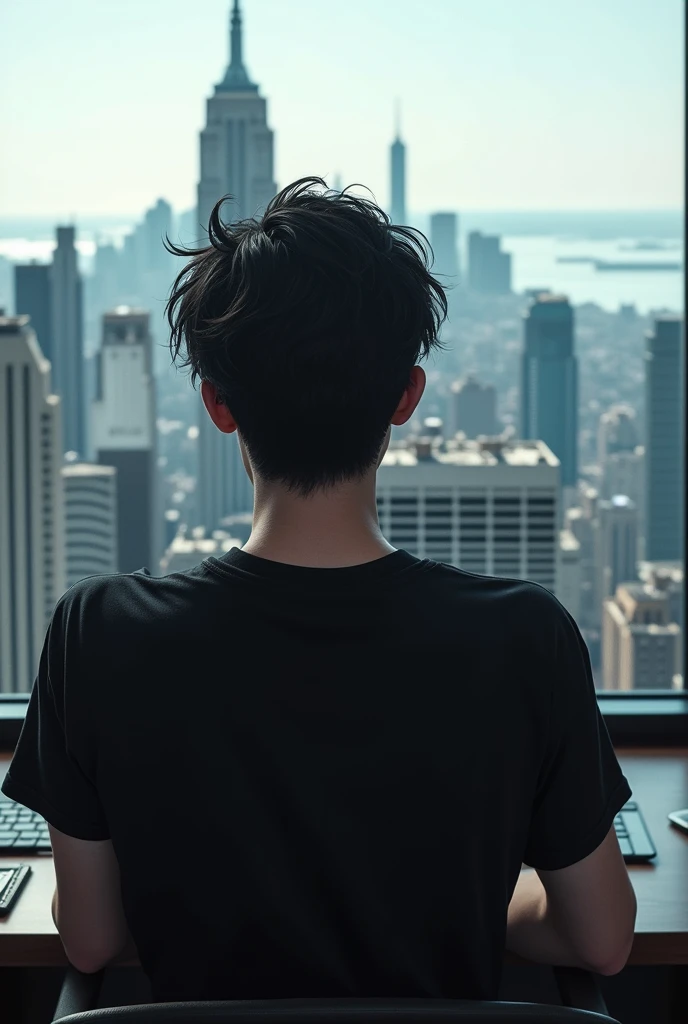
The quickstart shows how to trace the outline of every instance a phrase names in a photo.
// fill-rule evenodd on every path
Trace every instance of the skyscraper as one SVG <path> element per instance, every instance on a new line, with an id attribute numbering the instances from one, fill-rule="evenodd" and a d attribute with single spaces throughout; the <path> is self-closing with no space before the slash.
<path id="1" fill-rule="evenodd" d="M 501 240 L 499 236 L 488 236 L 474 230 L 468 237 L 468 287 L 473 291 L 490 294 L 508 294 L 511 290 L 511 255 L 501 251 Z"/>
<path id="2" fill-rule="evenodd" d="M 646 560 L 663 562 L 683 558 L 683 538 L 684 491 L 683 464 L 685 443 L 682 404 L 685 368 L 683 321 L 677 317 L 666 316 L 656 319 L 654 331 L 647 333 L 645 352 L 645 407 L 646 429 L 645 460 Z"/>
<path id="3" fill-rule="evenodd" d="M 14 268 L 15 310 L 18 315 L 29 315 L 31 327 L 35 333 L 43 356 L 50 361 L 53 357 L 52 348 L 52 313 L 51 268 L 49 264 L 42 264 L 35 261 L 27 265 L 16 264 Z"/>
<path id="4" fill-rule="evenodd" d="M 414 438 L 386 452 L 377 474 L 377 502 L 380 526 L 390 542 L 422 558 L 427 557 L 452 564 L 473 572 L 532 580 L 557 593 L 559 566 L 559 462 L 542 441 L 447 441 L 444 446 L 439 437 Z"/>
<path id="5" fill-rule="evenodd" d="M 267 124 L 266 100 L 259 95 L 257 85 L 251 82 L 243 62 L 241 13 L 238 0 L 234 0 L 231 16 L 230 47 L 230 61 L 223 79 L 215 87 L 214 94 L 208 98 L 206 124 L 200 135 L 200 160 L 201 174 L 198 187 L 197 222 L 206 231 L 211 209 L 223 195 L 230 193 L 236 200 L 223 216 L 233 220 L 252 216 L 265 207 L 276 192 L 273 169 L 273 133 Z"/>
<path id="6" fill-rule="evenodd" d="M 117 543 L 117 509 L 116 504 L 117 472 L 114 467 L 81 463 L 72 463 L 63 467 L 62 473 L 65 513 L 65 535 L 66 583 L 68 587 L 88 576 L 118 572 Z"/>
<path id="7" fill-rule="evenodd" d="M 596 562 L 599 575 L 598 593 L 601 601 L 614 594 L 618 584 L 635 581 L 638 576 L 638 511 L 633 501 L 627 495 L 616 495 L 609 500 L 600 500 L 598 504 L 597 539 Z"/>
<path id="8" fill-rule="evenodd" d="M 430 215 L 430 241 L 434 255 L 433 273 L 440 275 L 442 283 L 448 285 L 456 285 L 459 274 L 458 247 L 458 218 L 455 213 L 447 212 L 440 212 Z"/>
<path id="9" fill-rule="evenodd" d="M 53 253 L 52 274 L 52 361 L 53 385 L 62 402 L 63 452 L 74 451 L 82 455 L 86 452 L 83 329 L 82 282 L 78 269 L 74 226 L 57 227 L 57 246 Z"/>
<path id="10" fill-rule="evenodd" d="M 0 553 L 0 692 L 24 692 L 31 689 L 37 668 L 46 628 L 56 602 L 65 589 L 63 508 L 61 482 L 62 445 L 59 398 L 51 393 L 49 362 L 44 358 L 27 317 L 0 317 Z"/>
<path id="11" fill-rule="evenodd" d="M 575 487 L 577 480 L 578 403 L 577 361 L 574 354 L 573 313 L 567 297 L 549 294 L 543 294 L 532 301 L 525 317 L 525 340 L 521 372 L 521 437 L 543 440 L 560 460 L 562 485 L 566 487 Z"/>
<path id="12" fill-rule="evenodd" d="M 207 102 L 207 124 L 201 135 L 201 178 L 198 188 L 197 222 L 206 226 L 212 207 L 223 194 L 230 193 L 239 200 L 225 215 L 235 219 L 252 215 L 265 206 L 277 191 L 273 177 L 273 134 L 267 125 L 266 101 L 259 96 L 257 85 L 251 82 L 243 62 L 241 13 L 238 0 L 234 0 L 231 18 L 230 63 L 223 79 Z M 244 512 L 252 508 L 252 488 L 243 467 L 236 435 L 222 435 L 201 408 L 199 427 L 199 467 L 196 496 L 195 525 L 204 527 L 209 534 L 219 526 L 220 519 L 235 512 Z"/>
<path id="13" fill-rule="evenodd" d="M 403 225 L 407 223 L 406 203 L 406 148 L 401 138 L 400 117 L 399 105 L 397 102 L 395 121 L 395 138 L 390 148 L 390 215 L 393 223 Z"/>
<path id="14" fill-rule="evenodd" d="M 481 435 L 493 435 L 500 432 L 496 414 L 496 390 L 493 385 L 483 385 L 474 377 L 469 375 L 463 379 L 453 382 L 451 386 L 451 401 L 453 405 L 453 414 L 451 418 L 453 430 L 463 432 L 467 438 L 476 438 Z"/>
<path id="15" fill-rule="evenodd" d="M 117 469 L 117 543 L 119 572 L 132 572 L 145 566 L 153 572 L 161 553 L 159 533 L 161 529 L 156 458 L 155 394 L 152 373 L 152 346 L 148 312 L 127 307 L 119 307 L 103 316 L 102 346 L 98 356 L 97 400 L 94 404 L 93 431 L 97 463 Z"/>
<path id="16" fill-rule="evenodd" d="M 672 689 L 680 680 L 681 629 L 677 623 L 671 621 L 667 594 L 647 583 L 634 582 L 618 586 L 613 596 L 604 601 L 602 628 L 602 668 L 604 688 L 624 690 L 641 689 Z"/>

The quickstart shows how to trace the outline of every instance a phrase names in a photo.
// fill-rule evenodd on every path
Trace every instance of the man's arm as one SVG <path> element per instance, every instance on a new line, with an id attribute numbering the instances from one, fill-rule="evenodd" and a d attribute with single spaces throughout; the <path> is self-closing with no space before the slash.
<path id="1" fill-rule="evenodd" d="M 119 866 L 110 840 L 85 841 L 65 834 L 49 825 L 53 852 L 57 883 L 52 906 L 53 917 L 68 958 L 77 969 L 87 973 L 96 972 L 120 954 L 136 955 L 124 914 L 121 898 Z"/>
<path id="2" fill-rule="evenodd" d="M 635 896 L 613 827 L 598 848 L 579 862 L 559 870 L 522 872 L 517 884 L 508 910 L 507 949 L 528 959 L 544 963 L 584 968 L 605 975 L 617 974 L 624 967 L 632 946 L 637 905 Z"/>

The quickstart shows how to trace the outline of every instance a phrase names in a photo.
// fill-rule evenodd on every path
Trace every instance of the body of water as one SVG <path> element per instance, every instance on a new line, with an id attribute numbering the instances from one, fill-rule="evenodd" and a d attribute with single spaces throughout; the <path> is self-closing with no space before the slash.
<path id="1" fill-rule="evenodd" d="M 683 311 L 683 270 L 598 271 L 592 262 L 557 262 L 560 257 L 621 262 L 683 262 L 680 212 L 676 211 L 561 213 L 541 212 L 492 213 L 475 211 L 459 215 L 461 234 L 461 267 L 465 269 L 465 238 L 472 229 L 502 235 L 502 249 L 512 254 L 513 289 L 518 292 L 537 287 L 567 294 L 574 305 L 592 302 L 614 312 L 623 304 L 634 304 L 641 314 L 656 310 Z M 24 222 L 17 219 L 0 218 L 0 255 L 14 262 L 49 261 L 53 249 L 52 227 L 49 221 Z M 77 247 L 83 272 L 90 273 L 97 237 L 119 242 L 132 225 L 124 219 L 108 218 L 100 224 L 79 222 Z M 412 218 L 420 229 L 427 232 L 429 227 L 427 214 Z"/>

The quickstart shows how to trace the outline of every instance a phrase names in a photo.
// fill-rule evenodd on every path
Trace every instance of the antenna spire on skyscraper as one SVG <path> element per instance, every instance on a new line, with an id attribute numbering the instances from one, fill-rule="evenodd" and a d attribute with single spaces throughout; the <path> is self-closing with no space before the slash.
<path id="1" fill-rule="evenodd" d="M 395 140 L 401 140 L 401 102 L 399 98 L 395 98 L 394 114 L 395 134 Z"/>
<path id="2" fill-rule="evenodd" d="M 251 82 L 243 62 L 242 14 L 239 0 L 233 0 L 230 19 L 230 61 L 226 72 L 223 81 L 216 87 L 218 91 L 257 91 L 257 86 Z"/>

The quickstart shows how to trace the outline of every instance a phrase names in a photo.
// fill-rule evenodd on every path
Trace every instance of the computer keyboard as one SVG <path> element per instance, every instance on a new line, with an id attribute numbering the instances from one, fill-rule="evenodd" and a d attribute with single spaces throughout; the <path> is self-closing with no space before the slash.
<path id="1" fill-rule="evenodd" d="M 646 825 L 636 802 L 628 801 L 614 819 L 615 830 L 624 859 L 628 863 L 636 863 L 648 861 L 656 856 L 656 850 Z"/>
<path id="2" fill-rule="evenodd" d="M 12 854 L 21 852 L 32 853 L 51 850 L 47 822 L 36 812 L 28 809 L 0 793 L 0 854 L 11 849 Z"/>
<path id="3" fill-rule="evenodd" d="M 13 853 L 49 851 L 51 849 L 47 823 L 39 814 L 24 807 L 0 793 L 0 853 L 10 849 Z M 656 850 L 636 802 L 628 801 L 614 819 L 614 825 L 624 859 L 628 863 L 644 862 L 656 857 Z"/>

